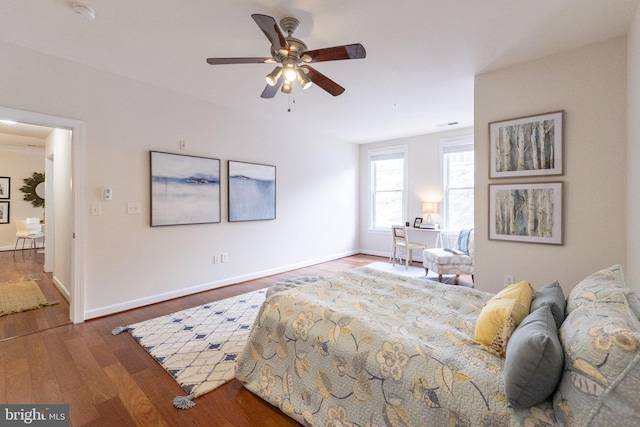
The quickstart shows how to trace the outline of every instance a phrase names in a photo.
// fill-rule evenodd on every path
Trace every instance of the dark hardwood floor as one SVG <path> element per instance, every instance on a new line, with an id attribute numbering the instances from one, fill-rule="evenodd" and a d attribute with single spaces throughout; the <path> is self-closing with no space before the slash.
<path id="1" fill-rule="evenodd" d="M 227 427 L 252 426 L 283 427 L 300 425 L 272 406 L 246 390 L 234 380 L 197 399 L 195 407 L 184 411 L 174 408 L 172 402 L 175 396 L 184 395 L 184 391 L 128 334 L 112 335 L 111 329 L 269 286 L 279 281 L 302 276 L 329 276 L 336 272 L 359 267 L 385 258 L 363 255 L 356 255 L 304 268 L 200 293 L 74 325 L 64 325 L 0 342 L 0 402 L 21 404 L 36 403 L 65 403 L 70 405 L 71 426 L 220 426 Z M 35 273 L 28 268 L 28 261 L 17 260 L 15 266 L 25 278 Z M 0 275 L 3 281 L 13 278 Z"/>
<path id="2" fill-rule="evenodd" d="M 39 254 L 35 251 L 24 250 L 24 251 L 0 251 L 0 283 L 8 282 L 23 279 L 33 279 L 39 286 L 48 301 L 58 301 L 59 304 L 4 316 L 0 316 L 0 341 L 41 331 L 71 323 L 69 313 L 69 304 L 52 282 L 52 274 L 43 272 L 44 254 Z"/>

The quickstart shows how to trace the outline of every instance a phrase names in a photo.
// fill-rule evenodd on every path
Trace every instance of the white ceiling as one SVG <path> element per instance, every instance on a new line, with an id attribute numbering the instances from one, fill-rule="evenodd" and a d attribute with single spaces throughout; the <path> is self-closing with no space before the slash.
<path id="1" fill-rule="evenodd" d="M 206 100 L 241 112 L 277 121 L 290 120 L 291 127 L 302 135 L 309 130 L 347 141 L 359 143 L 390 139 L 451 129 L 446 123 L 459 122 L 458 127 L 473 125 L 473 77 L 477 74 L 626 34 L 631 19 L 640 0 L 416 0 L 391 1 L 387 0 L 249 0 L 84 0 L 85 4 L 96 10 L 96 20 L 88 21 L 71 10 L 72 0 L 1 0 L 0 5 L 0 41 L 6 42 L 95 67 Z M 252 13 L 268 14 L 278 20 L 292 15 L 301 21 L 300 29 L 294 34 L 313 49 L 360 42 L 368 50 L 366 59 L 317 63 L 314 67 L 347 89 L 341 96 L 332 97 L 317 86 L 296 92 L 292 112 L 286 112 L 291 99 L 281 92 L 273 99 L 259 98 L 265 84 L 264 77 L 274 65 L 254 64 L 209 66 L 205 61 L 206 57 L 269 56 L 269 42 L 251 18 Z"/>
<path id="2" fill-rule="evenodd" d="M 46 138 L 49 136 L 53 129 L 46 127 L 35 125 L 20 123 L 6 123 L 0 117 L 0 146 L 6 146 L 35 147 L 44 148 L 46 143 Z"/>

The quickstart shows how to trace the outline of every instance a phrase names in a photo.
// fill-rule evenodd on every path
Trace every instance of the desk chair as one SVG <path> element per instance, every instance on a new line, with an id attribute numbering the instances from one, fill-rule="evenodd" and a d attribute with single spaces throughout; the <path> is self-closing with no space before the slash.
<path id="1" fill-rule="evenodd" d="M 420 243 L 409 242 L 408 237 L 407 227 L 400 225 L 393 225 L 392 228 L 393 245 L 392 262 L 394 266 L 397 258 L 401 260 L 400 255 L 400 249 L 404 247 L 405 255 L 405 267 L 407 270 L 412 257 L 412 253 L 413 249 L 420 249 L 424 250 L 426 246 Z"/>

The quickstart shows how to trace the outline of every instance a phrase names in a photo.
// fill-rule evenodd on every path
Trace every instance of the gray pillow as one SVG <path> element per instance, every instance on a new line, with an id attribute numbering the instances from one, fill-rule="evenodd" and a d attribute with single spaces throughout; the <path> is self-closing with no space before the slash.
<path id="1" fill-rule="evenodd" d="M 543 306 L 526 317 L 514 332 L 508 342 L 505 357 L 504 372 L 505 394 L 511 406 L 517 408 L 527 408 L 543 401 L 552 395 L 562 377 L 564 362 L 564 352 L 559 340 L 555 322 L 549 306 Z"/>
<path id="2" fill-rule="evenodd" d="M 553 281 L 534 293 L 530 309 L 531 313 L 544 306 L 549 306 L 558 329 L 559 329 L 563 322 L 565 317 L 565 312 L 566 300 L 562 289 L 557 281 Z"/>

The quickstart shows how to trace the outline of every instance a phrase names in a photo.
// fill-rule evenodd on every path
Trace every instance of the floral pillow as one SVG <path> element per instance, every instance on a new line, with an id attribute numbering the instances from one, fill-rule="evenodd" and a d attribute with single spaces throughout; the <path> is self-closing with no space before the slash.
<path id="1" fill-rule="evenodd" d="M 621 290 L 608 292 L 606 297 L 593 299 L 590 303 L 572 308 L 560 329 L 560 338 L 565 354 L 565 365 L 563 375 L 553 399 L 557 420 L 563 425 L 597 426 L 604 425 L 618 425 L 623 426 L 640 425 L 640 400 L 637 395 L 640 388 L 640 323 L 630 308 L 625 295 Z"/>

